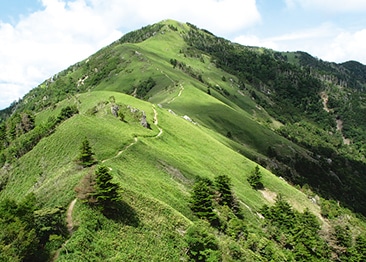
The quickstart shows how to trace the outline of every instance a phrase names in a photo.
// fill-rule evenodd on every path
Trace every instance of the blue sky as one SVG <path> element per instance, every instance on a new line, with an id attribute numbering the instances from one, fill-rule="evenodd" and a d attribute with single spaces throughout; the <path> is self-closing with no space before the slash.
<path id="1" fill-rule="evenodd" d="M 190 22 L 215 34 L 245 45 L 261 46 L 280 51 L 305 51 L 323 60 L 337 62 L 357 60 L 366 65 L 366 0 L 360 0 L 199 0 L 79 0 L 0 0 L 0 109 L 8 106 L 11 102 L 20 98 L 32 88 L 58 72 L 87 57 L 120 37 L 125 33 L 168 18 L 175 19 L 182 22 Z"/>

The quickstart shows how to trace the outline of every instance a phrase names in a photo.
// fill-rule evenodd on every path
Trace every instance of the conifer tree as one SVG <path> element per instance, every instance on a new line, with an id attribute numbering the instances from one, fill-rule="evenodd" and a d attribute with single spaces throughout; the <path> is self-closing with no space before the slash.
<path id="1" fill-rule="evenodd" d="M 218 218 L 215 212 L 214 211 L 213 204 L 212 200 L 213 196 L 210 186 L 210 181 L 209 181 L 201 179 L 195 183 L 193 187 L 193 191 L 191 197 L 191 210 L 200 218 L 204 218 L 208 220 L 212 224 L 216 224 L 214 223 L 218 222 Z"/>
<path id="2" fill-rule="evenodd" d="M 231 191 L 231 183 L 230 178 L 226 175 L 221 175 L 216 177 L 215 178 L 215 185 L 217 190 L 219 194 L 219 199 L 218 203 L 221 205 L 226 205 L 231 208 L 234 206 L 234 199 L 233 195 Z"/>
<path id="3" fill-rule="evenodd" d="M 201 222 L 197 222 L 188 228 L 187 233 L 185 237 L 187 244 L 187 254 L 191 260 L 189 261 L 221 261 L 221 255 L 218 243 L 218 241 L 213 233 L 210 232 L 208 227 L 207 222 L 199 221 Z"/>
<path id="4" fill-rule="evenodd" d="M 99 166 L 95 173 L 95 191 L 94 195 L 98 204 L 102 207 L 102 210 L 107 212 L 107 213 L 114 208 L 115 204 L 118 202 L 119 198 L 119 192 L 120 188 L 118 184 L 112 182 L 112 175 L 109 174 L 108 169 L 106 166 Z"/>
<path id="5" fill-rule="evenodd" d="M 257 190 L 259 189 L 263 189 L 264 187 L 263 183 L 262 182 L 262 175 L 260 171 L 258 164 L 255 168 L 253 173 L 247 179 L 249 183 L 252 187 L 253 188 Z"/>
<path id="6" fill-rule="evenodd" d="M 96 162 L 93 156 L 94 154 L 90 145 L 90 144 L 86 137 L 82 142 L 80 149 L 80 153 L 77 159 L 80 164 L 84 167 L 89 167 L 93 165 Z"/>

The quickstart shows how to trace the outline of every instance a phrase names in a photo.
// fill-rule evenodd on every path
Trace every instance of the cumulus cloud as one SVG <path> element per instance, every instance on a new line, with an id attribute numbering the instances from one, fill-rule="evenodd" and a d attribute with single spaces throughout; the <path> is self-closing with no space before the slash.
<path id="1" fill-rule="evenodd" d="M 55 0 L 43 0 L 44 10 L 33 13 L 26 17 L 22 17 L 20 21 L 14 25 L 0 22 L 0 87 L 1 93 L 0 104 L 0 108 L 6 107 L 13 101 L 21 97 L 28 91 L 50 76 L 67 67 L 71 64 L 83 59 L 98 49 L 108 44 L 122 35 L 118 30 L 112 27 L 96 12 L 86 5 L 84 1 L 78 1 L 67 3 Z"/>
<path id="2" fill-rule="evenodd" d="M 355 12 L 359 13 L 364 12 L 366 11 L 366 1 L 362 0 L 346 0 L 348 1 L 340 0 L 286 0 L 285 1 L 288 7 L 293 8 L 296 6 L 301 6 L 302 8 L 311 9 L 315 9 L 323 11 L 340 13 L 351 12 Z"/>
<path id="3" fill-rule="evenodd" d="M 364 29 L 359 31 L 353 32 L 344 31 L 340 33 L 333 38 L 329 42 L 329 46 L 324 45 L 323 47 L 324 55 L 324 59 L 331 59 L 335 61 L 356 60 L 366 64 L 366 53 L 362 51 L 364 48 L 366 41 L 366 29 Z"/>
<path id="4" fill-rule="evenodd" d="M 279 49 L 279 45 L 274 41 L 270 38 L 261 38 L 255 35 L 240 35 L 242 36 L 235 37 L 233 40 L 233 42 L 248 46 L 253 46 L 269 48 L 274 50 L 278 50 Z"/>
<path id="5" fill-rule="evenodd" d="M 90 0 L 91 5 L 96 9 L 108 12 L 109 16 L 122 25 L 127 24 L 136 26 L 141 25 L 145 25 L 149 23 L 154 23 L 164 19 L 171 18 L 183 22 L 188 22 L 195 23 L 199 26 L 213 31 L 217 34 L 222 34 L 227 35 L 238 30 L 256 23 L 260 21 L 260 15 L 255 0 L 202 0 L 198 1 L 194 0 L 157 0 L 153 1 L 145 0 L 137 0 L 133 1 L 123 0 Z"/>
<path id="6" fill-rule="evenodd" d="M 254 36 L 249 36 L 245 35 L 235 38 L 234 41 L 244 45 L 250 45 L 270 48 L 279 51 L 304 51 L 324 60 L 338 63 L 350 60 L 356 60 L 366 65 L 366 53 L 361 51 L 364 49 L 364 44 L 366 41 L 366 29 L 352 32 L 336 27 L 330 24 L 324 24 L 318 27 L 307 29 L 290 33 L 267 38 L 261 38 Z"/>
<path id="7" fill-rule="evenodd" d="M 216 34 L 227 36 L 236 31 L 256 23 L 260 20 L 260 15 L 257 9 L 255 0 L 203 0 L 199 1 L 193 0 L 180 1 L 164 0 L 136 0 L 132 1 L 124 0 L 42 0 L 43 9 L 24 17 L 20 17 L 20 21 L 15 24 L 0 22 L 0 108 L 6 107 L 13 101 L 23 96 L 27 91 L 47 78 L 72 64 L 85 58 L 104 46 L 109 44 L 127 32 L 164 19 L 170 18 L 185 22 L 191 22 Z"/>

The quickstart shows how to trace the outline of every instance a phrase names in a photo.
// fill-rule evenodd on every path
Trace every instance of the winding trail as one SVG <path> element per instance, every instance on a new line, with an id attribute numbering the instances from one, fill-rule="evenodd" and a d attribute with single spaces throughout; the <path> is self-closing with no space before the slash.
<path id="1" fill-rule="evenodd" d="M 56 251 L 54 255 L 51 259 L 52 262 L 56 261 L 58 259 L 61 249 L 65 247 L 70 239 L 74 231 L 74 225 L 73 216 L 72 216 L 75 205 L 77 201 L 77 198 L 76 198 L 72 200 L 68 206 L 66 213 L 66 222 L 67 230 L 70 236 L 69 239 L 64 242 L 60 248 Z M 152 107 L 154 113 L 153 122 L 155 126 L 157 126 L 159 133 L 152 138 L 157 138 L 161 136 L 163 133 L 163 129 L 158 126 L 159 121 L 158 120 L 158 114 L 155 108 L 154 104 Z M 123 149 L 119 151 L 116 155 L 110 158 L 103 160 L 102 163 L 104 163 L 109 160 L 116 158 L 132 146 L 138 142 L 138 137 L 135 136 L 133 142 L 128 145 Z M 112 170 L 111 167 L 110 170 Z"/>
<path id="2" fill-rule="evenodd" d="M 69 205 L 67 210 L 66 221 L 67 225 L 67 229 L 70 235 L 73 233 L 74 225 L 72 215 L 75 204 L 77 200 L 77 198 L 75 198 L 75 199 L 71 201 Z"/>
<path id="3" fill-rule="evenodd" d="M 102 163 L 105 163 L 107 161 L 118 157 L 124 152 L 132 146 L 138 142 L 138 138 L 136 137 L 135 136 L 133 141 L 134 142 L 132 142 L 124 148 L 122 150 L 118 151 L 116 155 L 110 158 L 102 160 Z"/>
<path id="4" fill-rule="evenodd" d="M 343 134 L 342 129 L 343 131 L 343 122 L 341 119 L 337 119 L 336 122 L 337 128 L 336 130 L 340 132 L 342 134 L 343 144 L 346 145 L 350 145 L 350 139 L 346 138 Z M 328 102 L 329 98 L 326 92 L 324 91 L 320 93 L 322 99 L 323 107 L 324 110 L 329 113 L 334 111 L 328 107 Z"/>
<path id="5" fill-rule="evenodd" d="M 67 244 L 74 231 L 74 226 L 73 216 L 72 216 L 75 205 L 77 201 L 77 198 L 76 198 L 72 200 L 68 206 L 66 213 L 66 224 L 67 230 L 70 236 L 69 239 L 64 242 L 60 248 L 56 251 L 54 255 L 51 259 L 52 262 L 56 261 L 58 259 L 60 252 Z M 158 120 L 158 114 L 155 108 L 154 104 L 152 107 L 154 114 L 153 122 L 155 126 L 157 126 L 159 133 L 152 138 L 157 138 L 161 136 L 163 132 L 163 129 L 158 126 L 159 121 Z M 132 142 L 124 148 L 121 150 L 114 156 L 110 158 L 103 160 L 102 163 L 104 163 L 109 160 L 116 158 L 131 147 L 132 146 L 138 142 L 138 137 L 135 136 L 133 142 Z M 110 170 L 112 170 L 111 167 Z"/>
<path id="6" fill-rule="evenodd" d="M 180 89 L 178 95 L 170 100 L 168 103 L 169 104 L 175 100 L 177 98 L 181 96 L 184 90 L 184 86 L 180 83 Z"/>
<path id="7" fill-rule="evenodd" d="M 136 144 L 138 142 L 138 138 L 136 135 L 133 140 L 129 145 L 125 146 L 122 150 L 118 151 L 116 155 L 110 158 L 102 160 L 101 162 L 104 163 L 109 160 L 110 160 L 114 159 L 118 157 L 132 146 Z M 158 126 L 159 121 L 158 120 L 158 114 L 155 108 L 155 105 L 152 106 L 152 107 L 154 114 L 153 121 L 154 125 L 158 127 L 159 133 L 153 137 L 156 138 L 157 138 L 161 136 L 163 132 L 163 129 Z"/>
<path id="8" fill-rule="evenodd" d="M 157 72 L 158 71 L 165 76 L 174 84 L 175 84 L 175 81 L 161 69 L 157 67 L 156 68 Z"/>
<path id="9" fill-rule="evenodd" d="M 51 259 L 52 262 L 56 261 L 58 259 L 61 249 L 62 249 L 66 246 L 70 239 L 74 231 L 74 224 L 73 220 L 72 215 L 74 208 L 75 205 L 77 201 L 77 197 L 70 202 L 70 203 L 67 209 L 66 216 L 66 222 L 67 230 L 69 234 L 69 237 L 55 253 Z"/>
<path id="10" fill-rule="evenodd" d="M 167 102 L 168 104 L 174 101 L 176 98 L 181 96 L 184 90 L 184 88 L 181 82 L 180 84 L 179 81 L 178 81 L 180 89 L 179 88 L 179 92 L 177 96 L 173 98 L 168 102 Z M 174 85 L 175 85 L 178 83 L 174 80 L 166 73 L 161 69 L 157 67 L 156 68 L 157 72 L 158 71 L 170 80 L 173 84 Z"/>
<path id="11" fill-rule="evenodd" d="M 159 133 L 154 137 L 157 138 L 161 136 L 163 132 L 163 129 L 159 127 L 158 126 L 158 114 L 156 110 L 154 104 L 153 106 L 154 116 L 154 120 L 153 122 L 156 127 L 157 125 L 158 130 L 159 128 Z"/>

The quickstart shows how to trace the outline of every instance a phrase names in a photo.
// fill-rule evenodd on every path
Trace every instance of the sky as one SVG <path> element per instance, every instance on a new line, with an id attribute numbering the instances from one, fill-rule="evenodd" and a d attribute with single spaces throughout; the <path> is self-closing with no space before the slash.
<path id="1" fill-rule="evenodd" d="M 0 109 L 8 107 L 12 102 L 21 98 L 30 90 L 55 74 L 73 64 L 86 58 L 105 46 L 120 38 L 124 34 L 150 24 L 166 19 L 173 19 L 183 22 L 189 22 L 197 26 L 208 30 L 216 35 L 244 45 L 259 46 L 281 51 L 305 51 L 322 60 L 340 63 L 354 59 L 366 65 L 366 0 L 188 0 L 35 0 L 0 0 Z"/>

